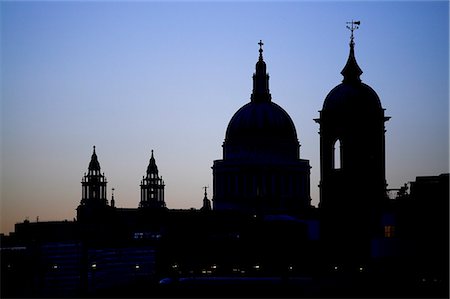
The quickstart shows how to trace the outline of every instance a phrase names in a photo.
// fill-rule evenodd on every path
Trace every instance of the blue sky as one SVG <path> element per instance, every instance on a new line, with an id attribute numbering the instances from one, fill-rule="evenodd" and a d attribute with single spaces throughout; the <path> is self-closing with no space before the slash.
<path id="1" fill-rule="evenodd" d="M 377 92 L 390 120 L 386 125 L 386 172 L 389 188 L 396 188 L 420 176 L 448 172 L 449 24 L 449 6 L 447 1 L 408 2 L 396 1 L 307 2 L 303 1 L 273 2 L 155 2 L 151 1 L 51 2 L 14 2 L 2 1 L 1 11 L 1 232 L 13 231 L 14 223 L 28 219 L 52 220 L 73 219 L 81 194 L 81 177 L 86 170 L 95 144 L 101 167 L 108 179 L 108 189 L 115 188 L 116 206 L 137 208 L 140 194 L 139 187 L 153 148 L 160 173 L 166 182 L 166 203 L 169 208 L 198 208 L 202 205 L 203 186 L 212 186 L 212 166 L 214 159 L 222 159 L 222 146 L 227 125 L 234 113 L 249 100 L 252 87 L 252 76 L 258 56 L 258 40 L 264 40 L 264 56 L 270 76 L 270 88 L 273 100 L 287 111 L 295 123 L 301 147 L 301 158 L 311 160 L 311 196 L 315 205 L 319 201 L 319 144 L 318 125 L 314 122 L 328 92 L 343 79 L 340 73 L 348 57 L 350 33 L 345 27 L 347 21 L 360 20 L 362 25 L 355 33 L 355 49 L 357 61 L 364 72 L 360 78 Z"/>

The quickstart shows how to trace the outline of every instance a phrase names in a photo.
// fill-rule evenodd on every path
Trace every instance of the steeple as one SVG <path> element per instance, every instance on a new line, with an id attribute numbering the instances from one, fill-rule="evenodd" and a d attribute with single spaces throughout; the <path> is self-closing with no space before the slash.
<path id="1" fill-rule="evenodd" d="M 211 209 L 211 202 L 208 198 L 207 195 L 207 188 L 209 187 L 204 186 L 206 187 L 203 187 L 205 191 L 204 192 L 203 205 L 201 209 L 203 211 L 210 211 Z"/>
<path id="2" fill-rule="evenodd" d="M 360 76 L 363 72 L 357 64 L 354 52 L 354 36 L 353 34 L 354 30 L 358 29 L 361 21 L 352 21 L 346 23 L 352 25 L 346 27 L 351 31 L 350 44 L 350 51 L 348 59 L 346 64 L 341 72 L 344 77 L 343 82 L 346 83 L 356 83 L 361 82 Z"/>
<path id="3" fill-rule="evenodd" d="M 93 153 L 88 168 L 88 174 L 85 173 L 82 179 L 82 196 L 81 205 L 92 204 L 106 206 L 107 203 L 106 190 L 107 181 L 105 175 L 100 173 L 100 165 L 98 161 L 95 149 L 95 146 L 93 146 Z"/>
<path id="4" fill-rule="evenodd" d="M 155 160 L 153 152 L 153 150 L 151 150 L 151 156 L 147 170 L 147 174 L 154 174 L 158 175 L 158 169 Z"/>
<path id="5" fill-rule="evenodd" d="M 111 207 L 113 207 L 114 209 L 115 205 L 114 192 L 115 188 L 112 188 L 112 195 L 111 200 L 110 204 L 111 202 Z"/>
<path id="6" fill-rule="evenodd" d="M 271 102 L 271 95 L 269 89 L 269 76 L 266 71 L 266 64 L 263 59 L 263 54 L 262 56 L 263 51 L 262 46 L 264 45 L 261 39 L 258 45 L 260 46 L 259 53 L 259 58 L 256 64 L 256 70 L 253 76 L 253 91 L 251 97 L 251 102 Z"/>
<path id="7" fill-rule="evenodd" d="M 88 171 L 91 172 L 91 171 L 98 172 L 96 171 L 100 172 L 100 165 L 98 161 L 95 149 L 95 144 L 93 147 L 93 153 L 91 157 L 91 160 L 88 167 Z"/>
<path id="8" fill-rule="evenodd" d="M 158 174 L 158 169 L 155 160 L 154 155 L 152 150 L 149 164 L 147 168 L 146 176 L 142 178 L 141 185 L 141 199 L 139 205 L 140 208 L 163 208 L 166 206 L 164 200 L 164 187 L 165 187 L 163 179 Z"/>

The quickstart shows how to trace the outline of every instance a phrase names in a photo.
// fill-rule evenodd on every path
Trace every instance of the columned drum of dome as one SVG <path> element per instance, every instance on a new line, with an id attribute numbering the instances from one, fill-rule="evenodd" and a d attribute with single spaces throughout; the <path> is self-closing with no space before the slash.
<path id="1" fill-rule="evenodd" d="M 300 147 L 294 123 L 286 111 L 273 101 L 269 89 L 269 76 L 266 72 L 266 64 L 263 59 L 262 41 L 260 42 L 259 57 L 253 77 L 253 89 L 250 102 L 241 107 L 230 120 L 227 128 L 223 145 L 223 160 L 214 160 L 213 171 L 213 209 L 218 210 L 225 210 L 229 209 L 254 212 L 297 211 L 310 206 L 310 172 L 309 161 L 300 159 L 299 148 Z"/>

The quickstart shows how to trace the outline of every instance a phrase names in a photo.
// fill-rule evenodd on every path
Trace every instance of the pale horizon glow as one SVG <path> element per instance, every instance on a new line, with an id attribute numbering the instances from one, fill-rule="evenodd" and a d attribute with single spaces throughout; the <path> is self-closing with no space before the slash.
<path id="1" fill-rule="evenodd" d="M 314 205 L 319 203 L 319 127 L 315 122 L 327 93 L 342 80 L 341 71 L 348 57 L 350 33 L 345 27 L 347 21 L 360 20 L 362 25 L 355 32 L 355 55 L 363 72 L 361 79 L 377 92 L 387 116 L 393 117 L 386 123 L 386 175 L 389 188 L 398 188 L 419 176 L 436 175 L 449 172 L 448 87 L 449 83 L 449 5 L 447 1 L 413 2 L 295 2 L 123 2 L 119 1 L 105 2 L 16 2 L 2 1 L 1 9 L 1 234 L 14 231 L 14 224 L 27 219 L 31 221 L 73 220 L 81 197 L 81 179 L 88 166 L 94 144 L 102 170 L 108 179 L 108 199 L 114 187 L 116 207 L 137 208 L 140 198 L 140 181 L 145 172 L 153 149 L 159 172 L 166 184 L 165 199 L 168 209 L 201 208 L 204 186 L 209 186 L 208 195 L 212 196 L 212 161 L 222 158 L 222 145 L 229 120 L 238 109 L 249 101 L 252 88 L 252 76 L 257 59 L 260 39 L 264 41 L 264 57 L 270 77 L 270 90 L 273 100 L 289 113 L 295 125 L 301 146 L 300 157 L 311 162 L 311 198 Z"/>

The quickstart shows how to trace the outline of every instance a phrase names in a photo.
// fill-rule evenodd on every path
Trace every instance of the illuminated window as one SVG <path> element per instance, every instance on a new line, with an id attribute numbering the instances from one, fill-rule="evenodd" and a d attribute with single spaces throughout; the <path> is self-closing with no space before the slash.
<path id="1" fill-rule="evenodd" d="M 395 226 L 390 225 L 386 225 L 385 227 L 384 225 L 384 234 L 385 238 L 393 238 L 395 235 Z"/>

